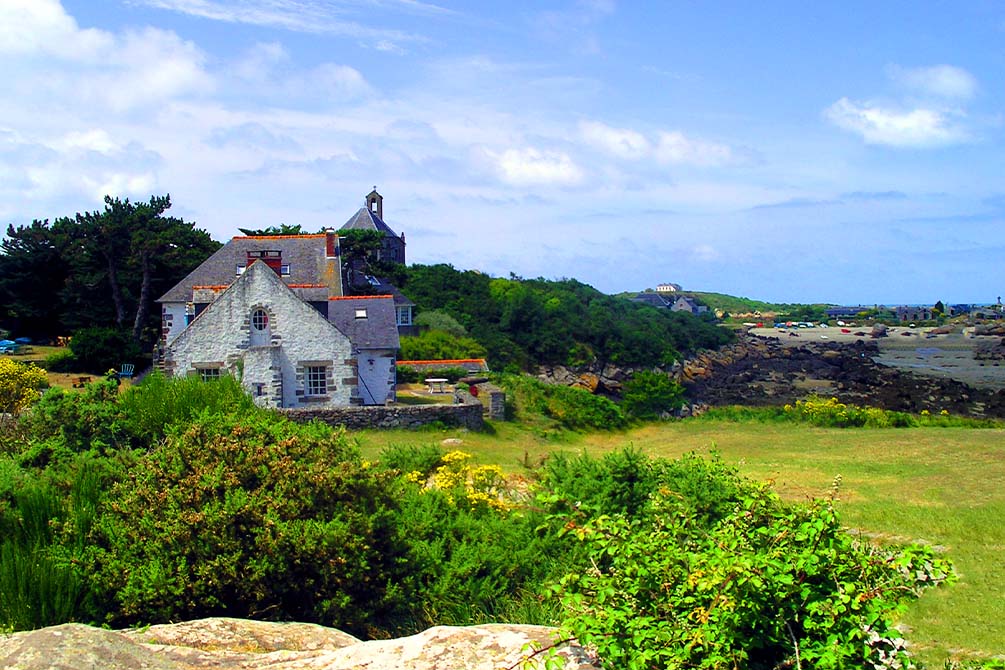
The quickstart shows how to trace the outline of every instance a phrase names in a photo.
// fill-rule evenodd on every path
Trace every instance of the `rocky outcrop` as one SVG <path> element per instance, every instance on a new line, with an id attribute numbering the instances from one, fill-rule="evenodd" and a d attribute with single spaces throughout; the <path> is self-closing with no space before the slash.
<path id="1" fill-rule="evenodd" d="M 436 627 L 414 636 L 390 640 L 362 641 L 336 630 L 308 624 L 260 622 L 217 618 L 124 631 L 112 631 L 74 623 L 0 637 L 0 667 L 15 670 L 248 670 L 259 667 L 274 670 L 342 670 L 357 669 L 388 670 L 499 670 L 505 668 L 544 669 L 546 653 L 535 655 L 534 649 L 548 648 L 554 643 L 555 629 L 539 626 L 499 624 L 465 627 Z M 561 645 L 554 652 L 566 659 L 565 670 L 597 670 L 600 664 L 583 648 L 573 643 Z"/>
<path id="2" fill-rule="evenodd" d="M 920 376 L 876 363 L 872 358 L 878 354 L 876 343 L 859 340 L 851 344 L 821 343 L 786 347 L 773 338 L 746 337 L 732 345 L 699 357 L 683 366 L 681 378 L 691 400 L 711 405 L 779 405 L 793 402 L 813 393 L 836 397 L 843 402 L 915 413 L 925 410 L 935 413 L 945 409 L 953 414 L 983 417 L 1005 418 L 1005 391 L 977 389 L 955 380 Z"/>
<path id="3" fill-rule="evenodd" d="M 973 333 L 976 336 L 1005 336 L 1005 322 L 998 322 L 996 323 L 979 324 L 975 326 Z"/>
<path id="4" fill-rule="evenodd" d="M 989 337 L 983 337 L 974 345 L 974 357 L 977 360 L 994 361 L 1000 361 L 1005 360 L 1005 338 Z"/>

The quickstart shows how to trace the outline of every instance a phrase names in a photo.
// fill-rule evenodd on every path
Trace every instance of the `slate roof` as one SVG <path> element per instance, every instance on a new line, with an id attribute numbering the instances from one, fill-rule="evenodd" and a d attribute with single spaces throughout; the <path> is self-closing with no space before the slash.
<path id="1" fill-rule="evenodd" d="M 325 255 L 326 245 L 325 234 L 306 235 L 235 237 L 222 247 L 160 298 L 157 302 L 192 302 L 192 287 L 198 285 L 231 285 L 237 277 L 236 268 L 247 264 L 247 251 L 277 250 L 281 252 L 282 263 L 290 265 L 290 275 L 281 278 L 298 296 L 307 301 L 326 301 L 329 294 L 325 280 L 326 259 Z M 341 277 L 337 292 L 341 293 Z"/>
<path id="2" fill-rule="evenodd" d="M 645 304 L 659 308 L 667 308 L 672 304 L 673 300 L 668 300 L 659 294 L 653 293 L 639 293 L 631 299 L 632 301 Z"/>
<path id="3" fill-rule="evenodd" d="M 399 349 L 399 342 L 394 301 L 393 297 L 389 295 L 381 296 L 354 296 L 330 298 L 328 305 L 328 319 L 335 327 L 348 336 L 354 347 L 361 350 L 374 349 Z M 356 309 L 366 309 L 366 318 L 356 318 Z"/>
<path id="4" fill-rule="evenodd" d="M 378 230 L 384 233 L 386 237 L 399 237 L 377 214 L 366 207 L 362 207 L 338 230 Z"/>

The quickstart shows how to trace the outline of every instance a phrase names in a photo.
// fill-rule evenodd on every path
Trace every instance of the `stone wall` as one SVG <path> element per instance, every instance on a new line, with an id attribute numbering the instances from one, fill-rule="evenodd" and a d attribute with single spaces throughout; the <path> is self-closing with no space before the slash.
<path id="1" fill-rule="evenodd" d="M 472 430 L 480 430 L 484 427 L 483 410 L 482 404 L 466 392 L 456 392 L 453 404 L 419 405 L 360 406 L 308 409 L 293 409 L 279 410 L 293 421 L 307 422 L 315 418 L 331 425 L 343 425 L 350 429 L 385 428 L 398 428 L 415 429 L 434 422 L 441 422 L 447 425 L 463 427 Z"/>

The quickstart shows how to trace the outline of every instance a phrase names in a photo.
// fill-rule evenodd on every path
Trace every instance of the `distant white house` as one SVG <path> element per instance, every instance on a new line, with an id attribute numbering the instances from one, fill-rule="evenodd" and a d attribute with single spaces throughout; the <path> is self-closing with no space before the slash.
<path id="1" fill-rule="evenodd" d="M 656 291 L 659 293 L 675 293 L 679 292 L 683 289 L 679 284 L 671 283 L 662 283 L 657 285 Z"/>

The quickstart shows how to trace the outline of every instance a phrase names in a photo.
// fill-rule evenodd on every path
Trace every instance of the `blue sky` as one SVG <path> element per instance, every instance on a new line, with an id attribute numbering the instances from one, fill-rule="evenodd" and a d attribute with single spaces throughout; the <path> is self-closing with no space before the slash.
<path id="1" fill-rule="evenodd" d="M 429 2 L 393 0 L 0 0 L 0 59 L 7 89 L 0 99 L 0 222 L 18 224 L 100 208 L 104 193 L 140 200 L 170 192 L 173 212 L 225 240 L 242 228 L 297 222 L 312 231 L 347 221 L 375 184 L 384 197 L 385 221 L 407 237 L 409 262 L 444 262 L 501 276 L 575 277 L 606 292 L 643 289 L 663 282 L 773 301 L 854 303 L 992 302 L 1004 292 L 1005 186 L 1003 179 L 1005 6 L 998 2 L 576 2 Z"/>

